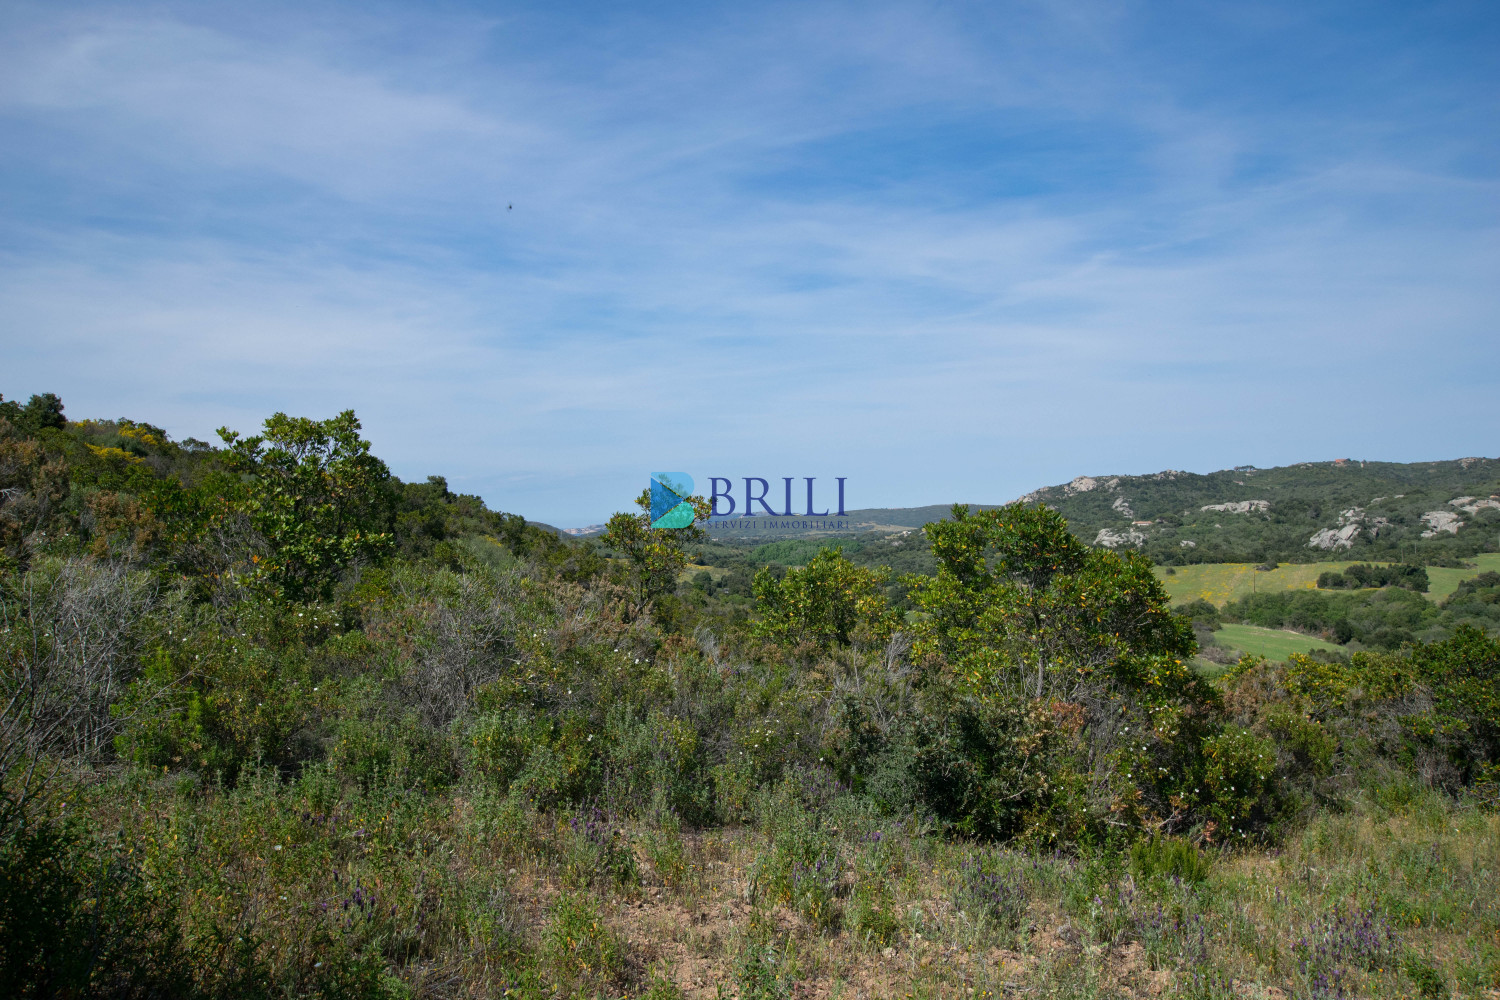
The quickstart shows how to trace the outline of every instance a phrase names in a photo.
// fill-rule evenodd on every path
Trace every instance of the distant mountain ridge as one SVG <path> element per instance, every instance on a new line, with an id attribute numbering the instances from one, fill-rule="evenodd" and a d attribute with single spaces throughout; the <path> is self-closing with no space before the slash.
<path id="1" fill-rule="evenodd" d="M 1322 557 L 1438 560 L 1460 558 L 1500 546 L 1500 459 L 1473 457 L 1429 462 L 1397 463 L 1342 459 L 1265 469 L 1244 466 L 1203 474 L 1170 469 L 1146 475 L 1087 475 L 1023 495 L 1021 502 L 1046 504 L 1066 516 L 1074 533 L 1093 545 L 1142 550 L 1158 562 L 1307 561 Z M 759 517 L 731 519 L 710 529 L 713 538 L 737 542 L 791 538 L 834 538 L 871 532 L 900 533 L 949 516 L 950 503 L 908 508 L 871 508 L 848 511 L 846 518 Z M 971 509 L 988 509 L 999 504 L 972 504 Z"/>
<path id="2" fill-rule="evenodd" d="M 1065 514 L 1074 532 L 1096 546 L 1143 549 L 1160 563 L 1268 560 L 1299 561 L 1336 554 L 1343 558 L 1457 558 L 1494 548 L 1500 540 L 1500 459 L 1472 457 L 1453 460 L 1395 463 L 1343 459 L 1264 469 L 1246 465 L 1203 475 L 1168 469 L 1151 475 L 1080 476 L 1065 484 L 1038 489 L 1020 499 L 1045 504 Z"/>

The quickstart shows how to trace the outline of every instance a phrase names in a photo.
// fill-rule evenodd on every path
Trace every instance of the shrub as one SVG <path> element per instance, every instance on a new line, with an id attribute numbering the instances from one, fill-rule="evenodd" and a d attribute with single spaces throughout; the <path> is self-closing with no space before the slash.
<path id="1" fill-rule="evenodd" d="M 114 745 L 121 756 L 147 766 L 197 770 L 234 784 L 242 770 L 257 765 L 271 766 L 287 777 L 323 756 L 327 731 L 324 715 L 330 700 L 310 662 L 309 645 L 319 642 L 336 624 L 333 611 L 310 607 L 301 612 L 264 602 L 245 602 L 229 623 L 206 622 L 187 616 L 167 622 L 154 647 L 145 654 L 143 671 L 114 710 L 125 723 Z"/>
<path id="2" fill-rule="evenodd" d="M 877 645 L 886 642 L 900 621 L 889 605 L 884 590 L 885 572 L 856 567 L 837 547 L 818 551 L 804 567 L 788 569 L 780 578 L 768 569 L 761 570 L 754 579 L 753 589 L 760 617 L 753 627 L 756 634 L 786 645 L 809 643 L 819 646 L 848 645 L 854 641 Z"/>
<path id="3" fill-rule="evenodd" d="M 1279 805 L 1276 775 L 1276 757 L 1274 745 L 1246 729 L 1230 727 L 1221 733 L 1204 741 L 1205 765 L 1203 779 L 1207 799 L 1203 804 L 1203 813 L 1227 836 L 1246 838 L 1276 817 Z"/>
<path id="4" fill-rule="evenodd" d="M 883 947 L 896 943 L 900 929 L 895 900 L 886 879 L 876 874 L 857 879 L 851 892 L 846 919 L 849 932 L 858 940 L 869 946 Z"/>
<path id="5" fill-rule="evenodd" d="M 78 831 L 46 822 L 12 831 L 0 843 L 0 995 L 18 998 L 62 996 L 191 996 L 196 993 L 190 969 L 190 955 L 180 936 L 176 910 L 149 886 L 140 869 L 121 851 L 90 842 Z"/>
<path id="6" fill-rule="evenodd" d="M 1451 787 L 1471 785 L 1500 759 L 1500 642 L 1471 625 L 1460 625 L 1448 640 L 1413 647 L 1405 656 L 1357 652 L 1346 661 L 1328 661 L 1300 655 L 1290 657 L 1282 674 L 1287 693 L 1302 699 L 1325 736 L 1282 717 L 1275 723 L 1268 715 L 1268 727 L 1278 739 L 1286 738 L 1294 754 L 1302 752 L 1313 765 L 1329 755 L 1326 736 L 1336 732 L 1346 740 L 1358 740 L 1394 763 L 1423 768 L 1429 777 Z"/>
<path id="7" fill-rule="evenodd" d="M 578 996 L 606 987 L 620 978 L 625 969 L 625 950 L 623 944 L 604 923 L 594 900 L 582 894 L 564 893 L 552 904 L 549 921 L 543 936 L 540 960 L 544 974 L 561 995 Z"/>
<path id="8" fill-rule="evenodd" d="M 982 922 L 1006 932 L 1013 932 L 1019 925 L 1026 912 L 1028 897 L 1026 883 L 1020 873 L 1009 867 L 988 868 L 976 859 L 964 863 L 959 869 L 955 889 L 955 903 L 962 910 Z"/>
<path id="9" fill-rule="evenodd" d="M 639 874 L 627 833 L 609 813 L 595 804 L 579 809 L 569 820 L 564 857 L 563 877 L 566 884 L 579 889 L 593 886 L 618 888 L 639 884 Z"/>
<path id="10" fill-rule="evenodd" d="M 1207 858 L 1195 845 L 1183 838 L 1158 836 L 1137 841 L 1130 849 L 1130 865 L 1135 875 L 1144 880 L 1156 878 L 1176 878 L 1188 883 L 1199 883 L 1207 879 L 1210 866 Z"/>
<path id="11" fill-rule="evenodd" d="M 975 699 L 962 699 L 944 712 L 929 711 L 903 719 L 887 751 L 871 761 L 876 794 L 887 798 L 882 804 L 893 811 L 919 807 L 963 832 L 1002 837 L 1024 833 L 1031 819 L 1050 815 L 1062 763 L 1053 759 L 1061 741 L 1048 716 L 1037 707 L 1006 701 L 988 704 Z M 913 801 L 901 801 L 897 795 L 910 794 Z"/>
<path id="12" fill-rule="evenodd" d="M 1461 625 L 1450 639 L 1414 648 L 1408 660 L 1415 679 L 1427 689 L 1433 702 L 1431 710 L 1405 720 L 1414 741 L 1441 750 L 1464 783 L 1471 783 L 1484 765 L 1500 764 L 1500 638 L 1491 638 L 1475 626 Z"/>
<path id="13" fill-rule="evenodd" d="M 698 825 L 713 820 L 715 812 L 715 791 L 705 742 L 691 723 L 654 709 L 639 719 L 629 705 L 616 705 L 610 712 L 604 729 L 601 766 L 607 774 L 609 800 L 640 814 L 668 811 Z"/>
<path id="14" fill-rule="evenodd" d="M 406 787 L 441 789 L 450 785 L 456 775 L 456 763 L 446 733 L 424 726 L 416 713 L 410 711 L 398 721 L 383 717 L 371 719 L 347 716 L 339 723 L 335 742 L 329 752 L 329 762 L 341 776 L 353 779 L 368 787 L 380 782 Z"/>
<path id="15" fill-rule="evenodd" d="M 594 753 L 586 720 L 572 714 L 557 719 L 535 717 L 523 712 L 492 712 L 473 718 L 466 729 L 467 770 L 478 780 L 503 792 L 515 790 L 534 798 L 540 806 L 563 802 L 580 802 L 595 789 Z"/>
<path id="16" fill-rule="evenodd" d="M 1294 777 L 1321 778 L 1331 773 L 1338 748 L 1338 740 L 1318 722 L 1282 706 L 1268 712 L 1263 722 L 1265 730 L 1275 742 L 1286 765 L 1286 771 Z"/>
<path id="17" fill-rule="evenodd" d="M 1212 603 L 1202 598 L 1198 598 L 1177 606 L 1172 609 L 1176 614 L 1189 618 L 1196 625 L 1200 625 L 1211 630 L 1217 630 L 1221 624 L 1221 617 L 1219 609 Z"/>

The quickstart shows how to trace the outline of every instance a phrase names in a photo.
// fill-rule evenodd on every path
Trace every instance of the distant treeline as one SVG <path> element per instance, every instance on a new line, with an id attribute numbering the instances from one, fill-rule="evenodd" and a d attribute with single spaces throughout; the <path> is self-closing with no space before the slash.
<path id="1" fill-rule="evenodd" d="M 1421 566 L 1399 564 L 1380 566 L 1365 564 L 1356 564 L 1348 567 L 1342 572 L 1331 571 L 1320 573 L 1317 582 L 1317 588 L 1328 590 L 1346 589 L 1350 590 L 1393 586 L 1424 593 L 1429 590 L 1429 579 L 1425 568 Z"/>

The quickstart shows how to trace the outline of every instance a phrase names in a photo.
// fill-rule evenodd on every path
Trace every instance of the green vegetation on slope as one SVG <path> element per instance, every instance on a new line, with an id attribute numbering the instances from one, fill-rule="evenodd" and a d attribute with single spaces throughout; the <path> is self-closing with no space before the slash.
<path id="1" fill-rule="evenodd" d="M 752 576 L 750 555 L 619 513 L 605 539 L 571 543 L 431 481 L 408 485 L 388 476 L 348 413 L 328 422 L 273 416 L 256 442 L 224 432 L 225 447 L 173 442 L 149 424 L 66 421 L 59 400 L 0 410 L 0 617 L 0 995 L 231 997 L 977 995 L 1024 989 L 1050 995 L 1479 995 L 1500 986 L 1495 790 L 1500 771 L 1500 643 L 1466 622 L 1490 614 L 1500 580 L 1478 576 L 1439 606 L 1409 591 L 1282 591 L 1337 604 L 1352 621 L 1364 601 L 1452 617 L 1447 639 L 1323 657 L 1245 658 L 1211 684 L 1187 663 L 1220 610 L 1205 602 L 1180 616 L 1144 557 L 1090 546 L 1045 506 L 955 511 L 899 545 L 871 539 L 843 551 L 788 551 Z M 1275 604 L 1234 602 L 1223 615 L 1270 616 Z M 882 576 L 887 555 L 930 568 Z M 728 572 L 685 572 L 693 555 Z"/>
<path id="2" fill-rule="evenodd" d="M 1040 489 L 1025 499 L 1051 505 L 1065 515 L 1081 538 L 1101 544 L 1139 548 L 1160 564 L 1302 562 L 1344 554 L 1363 562 L 1406 562 L 1431 566 L 1497 550 L 1500 529 L 1500 459 L 1468 458 L 1462 460 L 1404 464 L 1354 461 L 1317 462 L 1272 469 L 1241 468 L 1202 475 L 1173 471 L 1144 476 L 1083 476 L 1069 484 Z"/>

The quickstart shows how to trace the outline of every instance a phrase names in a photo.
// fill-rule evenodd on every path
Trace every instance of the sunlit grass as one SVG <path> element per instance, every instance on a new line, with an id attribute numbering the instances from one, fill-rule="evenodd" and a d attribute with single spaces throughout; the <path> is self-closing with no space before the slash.
<path id="1" fill-rule="evenodd" d="M 1362 560 L 1344 560 L 1301 564 L 1279 564 L 1275 570 L 1259 571 L 1252 563 L 1210 563 L 1173 567 L 1158 566 L 1154 569 L 1174 604 L 1201 598 L 1221 607 L 1230 602 L 1254 593 L 1292 589 L 1315 589 L 1318 576 L 1324 572 L 1339 572 Z M 1500 570 L 1500 553 L 1484 553 L 1465 560 L 1476 564 L 1476 568 L 1449 569 L 1428 567 L 1427 572 L 1431 587 L 1425 596 L 1438 602 L 1454 592 L 1460 582 L 1490 570 Z M 1391 563 L 1378 561 L 1369 564 L 1379 566 Z"/>

